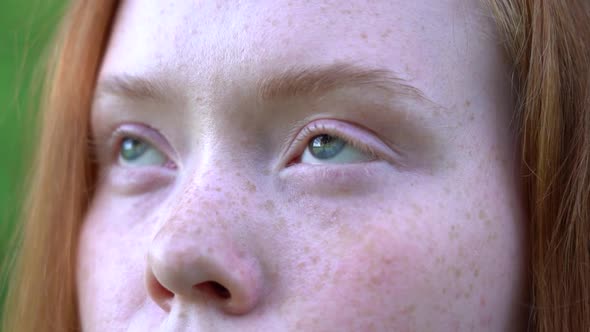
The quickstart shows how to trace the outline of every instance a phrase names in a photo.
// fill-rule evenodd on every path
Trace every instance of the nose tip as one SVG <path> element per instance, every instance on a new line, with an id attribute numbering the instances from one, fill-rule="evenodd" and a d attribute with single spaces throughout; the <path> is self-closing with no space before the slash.
<path id="1" fill-rule="evenodd" d="M 234 250 L 223 241 L 216 241 L 227 245 L 203 250 L 203 246 L 194 245 L 194 240 L 188 245 L 184 245 L 178 241 L 171 243 L 160 239 L 157 244 L 152 247 L 148 255 L 148 266 L 146 274 L 146 287 L 151 298 L 165 311 L 170 311 L 173 301 L 185 301 L 195 303 L 204 303 L 215 306 L 227 314 L 240 315 L 246 314 L 255 308 L 260 299 L 262 273 L 256 261 L 244 253 L 239 253 Z"/>

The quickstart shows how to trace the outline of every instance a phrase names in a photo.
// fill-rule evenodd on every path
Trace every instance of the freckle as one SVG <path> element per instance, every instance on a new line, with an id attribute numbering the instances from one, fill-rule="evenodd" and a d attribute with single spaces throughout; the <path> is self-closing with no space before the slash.
<path id="1" fill-rule="evenodd" d="M 412 202 L 412 207 L 414 210 L 416 214 L 417 215 L 421 215 L 423 211 L 422 208 L 417 205 L 413 203 Z"/>
<path id="2" fill-rule="evenodd" d="M 447 163 L 447 168 L 451 170 L 458 168 L 457 167 L 457 163 L 453 160 L 452 160 Z"/>
<path id="3" fill-rule="evenodd" d="M 246 186 L 248 191 L 254 193 L 252 192 L 256 192 L 256 188 L 257 189 L 255 184 L 250 181 L 247 181 Z"/>
<path id="4" fill-rule="evenodd" d="M 315 291 L 317 292 L 321 290 L 323 288 L 324 284 L 320 282 L 317 282 L 315 285 Z"/>
<path id="5" fill-rule="evenodd" d="M 317 256 L 313 256 L 312 259 L 312 263 L 316 264 L 319 260 L 319 257 Z"/>
<path id="6" fill-rule="evenodd" d="M 373 275 L 373 276 L 370 277 L 369 284 L 372 286 L 378 286 L 382 284 L 383 282 L 383 280 L 378 276 Z"/>
<path id="7" fill-rule="evenodd" d="M 459 248 L 458 256 L 461 257 L 465 257 L 465 249 L 462 247 Z"/>
<path id="8" fill-rule="evenodd" d="M 457 239 L 459 235 L 458 236 L 457 226 L 452 224 L 451 229 L 449 232 L 449 239 L 454 240 L 452 239 Z"/>
<path id="9" fill-rule="evenodd" d="M 381 35 L 382 38 L 386 38 L 390 36 L 391 32 L 391 29 L 388 29 L 384 31 Z"/>
<path id="10" fill-rule="evenodd" d="M 479 275 L 479 268 L 476 268 L 474 271 L 474 277 L 478 277 Z"/>
<path id="11" fill-rule="evenodd" d="M 466 100 L 464 104 L 467 108 L 468 107 L 471 105 L 471 101 L 470 100 Z"/>
<path id="12" fill-rule="evenodd" d="M 391 265 L 393 263 L 394 259 L 391 257 L 382 257 L 381 260 L 382 264 L 387 265 Z"/>
<path id="13" fill-rule="evenodd" d="M 281 217 L 280 217 L 277 222 L 277 223 L 281 228 L 285 226 L 286 224 L 286 222 L 285 218 Z"/>
<path id="14" fill-rule="evenodd" d="M 482 308 L 486 307 L 486 300 L 484 296 L 482 295 L 480 299 L 480 305 Z"/>
<path id="15" fill-rule="evenodd" d="M 443 288 L 442 290 L 442 294 L 446 294 L 447 292 L 447 288 Z"/>
<path id="16" fill-rule="evenodd" d="M 302 270 L 306 267 L 306 263 L 305 262 L 301 262 L 297 264 L 296 268 L 300 270 Z"/>
<path id="17" fill-rule="evenodd" d="M 275 208 L 275 207 L 274 203 L 270 200 L 267 200 L 264 204 L 264 208 L 269 212 L 273 212 Z"/>
<path id="18" fill-rule="evenodd" d="M 368 38 L 367 34 L 364 32 L 363 31 L 360 35 L 363 40 L 367 40 Z"/>
<path id="19" fill-rule="evenodd" d="M 486 219 L 486 215 L 484 211 L 482 210 L 480 210 L 478 216 L 480 220 L 482 220 Z"/>
<path id="20" fill-rule="evenodd" d="M 468 118 L 471 122 L 472 121 L 476 118 L 475 117 L 473 113 L 471 113 Z"/>
<path id="21" fill-rule="evenodd" d="M 414 312 L 416 308 L 415 305 L 410 305 L 405 307 L 404 308 L 402 311 L 404 314 L 410 314 Z"/>

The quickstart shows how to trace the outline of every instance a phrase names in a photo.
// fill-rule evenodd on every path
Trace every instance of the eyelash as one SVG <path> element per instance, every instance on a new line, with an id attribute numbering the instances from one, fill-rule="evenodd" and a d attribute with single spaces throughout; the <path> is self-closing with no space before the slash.
<path id="1" fill-rule="evenodd" d="M 297 164 L 300 160 L 302 155 L 312 138 L 318 135 L 327 134 L 341 139 L 351 146 L 371 156 L 372 158 L 377 159 L 379 154 L 374 147 L 347 133 L 351 129 L 337 128 L 340 127 L 355 127 L 354 125 L 341 121 L 337 122 L 329 120 L 317 120 L 301 129 L 290 145 L 296 148 L 290 156 L 292 156 L 286 166 L 287 167 Z M 352 130 L 361 130 L 356 128 Z"/>

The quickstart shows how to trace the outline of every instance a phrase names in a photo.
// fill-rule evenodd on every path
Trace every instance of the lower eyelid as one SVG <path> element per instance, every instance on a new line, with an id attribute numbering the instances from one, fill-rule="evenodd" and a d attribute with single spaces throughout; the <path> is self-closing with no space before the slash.
<path id="1" fill-rule="evenodd" d="M 310 194 L 334 195 L 335 194 L 365 194 L 376 189 L 382 184 L 383 178 L 390 171 L 392 166 L 388 163 L 382 160 L 377 160 L 359 164 L 326 164 L 322 165 L 304 164 L 298 164 L 284 169 L 279 172 L 279 181 L 282 187 L 288 188 L 291 190 L 299 190 L 303 193 Z"/>
<path id="2" fill-rule="evenodd" d="M 154 191 L 169 185 L 173 180 L 174 182 L 175 175 L 174 171 L 162 167 L 154 166 L 148 166 L 140 168 L 114 166 L 109 168 L 102 176 L 103 182 L 107 182 L 110 187 L 113 188 L 114 192 L 124 195 L 136 195 L 142 193 Z"/>

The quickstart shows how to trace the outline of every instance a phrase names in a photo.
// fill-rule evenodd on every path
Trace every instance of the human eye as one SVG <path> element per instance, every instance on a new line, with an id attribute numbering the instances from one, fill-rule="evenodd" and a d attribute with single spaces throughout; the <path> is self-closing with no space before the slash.
<path id="1" fill-rule="evenodd" d="M 167 158 L 164 154 L 149 143 L 144 140 L 143 139 L 131 136 L 124 136 L 120 141 L 118 161 L 122 165 L 133 167 L 148 166 L 163 166 L 167 163 Z"/>
<path id="2" fill-rule="evenodd" d="M 369 130 L 353 124 L 343 121 L 325 119 L 315 121 L 304 127 L 294 139 L 290 161 L 287 166 L 301 165 L 326 166 L 330 166 L 364 164 L 376 161 L 391 160 L 393 152 L 388 146 Z"/>
<path id="3" fill-rule="evenodd" d="M 172 169 L 176 168 L 176 164 L 170 157 L 173 151 L 165 138 L 155 129 L 145 125 L 133 123 L 131 124 L 124 124 L 115 130 L 111 138 L 110 146 L 114 155 L 113 162 L 120 167 L 140 170 L 144 168 L 165 168 Z"/>
<path id="4" fill-rule="evenodd" d="M 126 195 L 133 195 L 147 193 L 169 185 L 176 178 L 179 162 L 178 154 L 163 134 L 157 129 L 142 123 L 124 123 L 113 129 L 106 129 L 102 132 L 95 132 L 93 138 L 93 154 L 96 158 L 99 174 L 102 182 L 107 183 L 118 193 Z"/>
<path id="5" fill-rule="evenodd" d="M 393 143 L 384 139 L 378 133 L 360 124 L 338 119 L 319 119 L 308 122 L 297 130 L 280 159 L 279 179 L 283 185 L 306 194 L 327 194 L 332 195 L 336 193 L 361 194 L 379 187 L 390 174 L 398 174 L 390 171 L 403 170 L 404 156 Z"/>

